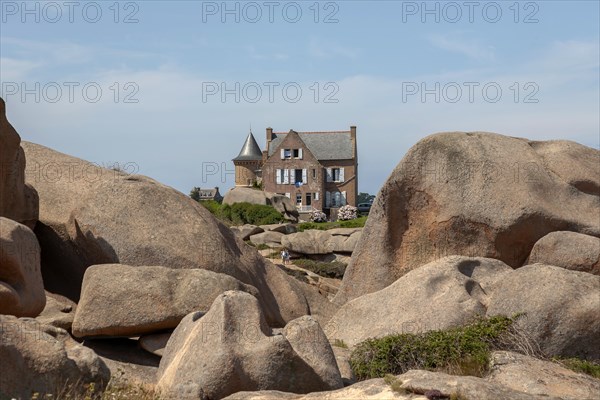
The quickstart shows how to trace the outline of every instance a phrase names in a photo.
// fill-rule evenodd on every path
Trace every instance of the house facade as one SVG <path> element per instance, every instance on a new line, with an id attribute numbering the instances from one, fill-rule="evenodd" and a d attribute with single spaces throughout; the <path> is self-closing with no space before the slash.
<path id="1" fill-rule="evenodd" d="M 297 132 L 293 130 L 286 132 L 273 132 L 272 128 L 266 128 L 266 148 L 262 153 L 262 159 L 259 166 L 252 164 L 252 175 L 245 166 L 251 157 L 254 162 L 258 157 L 258 145 L 254 146 L 252 142 L 257 143 L 250 134 L 239 156 L 233 160 L 236 167 L 236 185 L 248 184 L 252 180 L 262 183 L 263 190 L 283 194 L 290 198 L 301 212 L 315 209 L 327 211 L 332 208 L 340 207 L 347 204 L 356 206 L 358 194 L 358 184 L 357 179 L 358 167 L 356 127 L 352 126 L 349 131 L 309 132 Z M 252 148 L 252 152 L 243 150 Z M 238 170 L 240 175 L 238 180 Z"/>

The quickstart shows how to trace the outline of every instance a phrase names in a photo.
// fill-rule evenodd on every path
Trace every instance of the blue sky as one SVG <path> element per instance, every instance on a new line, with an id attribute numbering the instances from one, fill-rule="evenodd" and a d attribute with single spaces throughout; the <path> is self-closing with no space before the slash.
<path id="1" fill-rule="evenodd" d="M 358 126 L 359 156 L 359 190 L 375 194 L 408 149 L 420 139 L 437 131 L 488 131 L 540 140 L 570 139 L 595 148 L 600 148 L 599 27 L 599 1 L 566 1 L 430 2 L 390 1 L 204 2 L 200 1 L 74 2 L 37 2 L 1 1 L 0 64 L 1 95 L 7 102 L 8 118 L 23 138 L 102 165 L 126 165 L 186 193 L 194 186 L 230 188 L 234 183 L 232 159 L 240 150 L 250 125 L 260 145 L 264 147 L 266 126 L 281 131 L 347 130 L 351 124 Z"/>

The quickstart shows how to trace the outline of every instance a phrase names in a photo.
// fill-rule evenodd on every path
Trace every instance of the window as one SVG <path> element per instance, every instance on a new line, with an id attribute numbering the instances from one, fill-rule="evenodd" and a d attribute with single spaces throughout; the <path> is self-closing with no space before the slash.
<path id="1" fill-rule="evenodd" d="M 332 169 L 332 173 L 333 181 L 335 182 L 339 182 L 340 180 L 340 169 L 338 168 L 334 168 Z"/>
<path id="2" fill-rule="evenodd" d="M 293 149 L 293 157 L 295 158 L 299 158 L 299 149 Z"/>
<path id="3" fill-rule="evenodd" d="M 291 154 L 292 154 L 290 149 L 285 149 L 284 152 L 284 157 L 285 159 L 289 159 L 291 158 Z"/>
<path id="4" fill-rule="evenodd" d="M 295 182 L 303 182 L 302 169 L 295 169 L 294 172 L 294 176 Z"/>
<path id="5" fill-rule="evenodd" d="M 312 198 L 311 193 L 306 193 L 306 205 L 309 206 L 312 204 Z"/>
<path id="6" fill-rule="evenodd" d="M 303 194 L 300 193 L 296 194 L 296 204 L 299 206 L 303 205 L 302 204 L 302 195 Z"/>
<path id="7" fill-rule="evenodd" d="M 327 182 L 344 182 L 344 168 L 327 168 L 326 172 L 327 174 Z"/>
<path id="8" fill-rule="evenodd" d="M 313 180 L 316 180 L 316 169 L 313 168 L 312 171 L 312 176 Z"/>

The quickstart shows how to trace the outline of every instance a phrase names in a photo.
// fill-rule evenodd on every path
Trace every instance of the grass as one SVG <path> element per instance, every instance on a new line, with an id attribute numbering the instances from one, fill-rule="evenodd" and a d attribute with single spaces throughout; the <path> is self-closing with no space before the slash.
<path id="1" fill-rule="evenodd" d="M 553 362 L 554 361 L 559 363 L 565 367 L 576 372 L 583 373 L 591 376 L 595 378 L 600 379 L 600 364 L 595 362 L 584 360 L 577 358 L 553 358 Z"/>
<path id="2" fill-rule="evenodd" d="M 491 351 L 496 350 L 514 350 L 515 346 L 512 342 L 519 339 L 514 333 L 513 322 L 515 317 L 496 316 L 489 318 L 480 318 L 465 326 L 438 331 L 431 331 L 419 334 L 405 334 L 391 335 L 376 339 L 370 339 L 357 345 L 350 358 L 350 364 L 357 379 L 362 380 L 385 376 L 386 374 L 399 375 L 411 369 L 421 369 L 444 372 L 459 375 L 483 376 L 487 372 Z"/>
<path id="3" fill-rule="evenodd" d="M 347 349 L 348 347 L 348 346 L 343 340 L 339 339 L 334 339 L 333 346 L 342 348 Z"/>
<path id="4" fill-rule="evenodd" d="M 400 394 L 409 394 L 409 391 L 402 387 L 403 382 L 393 375 L 387 373 L 384 377 L 384 382 L 390 387 L 393 392 Z"/>
<path id="5" fill-rule="evenodd" d="M 351 228 L 364 227 L 368 216 L 362 216 L 352 220 L 345 221 L 327 222 L 316 223 L 318 222 L 307 222 L 301 223 L 297 225 L 297 230 L 300 232 L 311 229 L 323 230 L 327 230 L 337 228 Z"/>
<path id="6" fill-rule="evenodd" d="M 344 273 L 347 265 L 344 263 L 338 261 L 328 262 L 322 262 L 309 259 L 298 259 L 294 260 L 294 264 L 315 273 L 320 276 L 325 277 L 339 279 L 343 278 Z"/>
<path id="7" fill-rule="evenodd" d="M 56 395 L 48 394 L 33 393 L 30 400 L 121 400 L 161 400 L 161 397 L 153 389 L 149 389 L 141 385 L 123 384 L 116 386 L 109 384 L 104 392 L 97 392 L 93 383 L 91 383 L 84 388 L 71 385 L 67 386 Z"/>

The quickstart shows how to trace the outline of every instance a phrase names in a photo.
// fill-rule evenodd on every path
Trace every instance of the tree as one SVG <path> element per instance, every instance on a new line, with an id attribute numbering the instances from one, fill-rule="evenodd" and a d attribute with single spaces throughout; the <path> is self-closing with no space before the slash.
<path id="1" fill-rule="evenodd" d="M 367 193 L 363 192 L 360 192 L 358 196 L 358 203 L 372 203 L 375 198 L 375 195 L 371 195 Z"/>
<path id="2" fill-rule="evenodd" d="M 190 195 L 190 197 L 196 201 L 200 202 L 200 189 L 199 187 L 195 187 L 191 190 Z"/>

